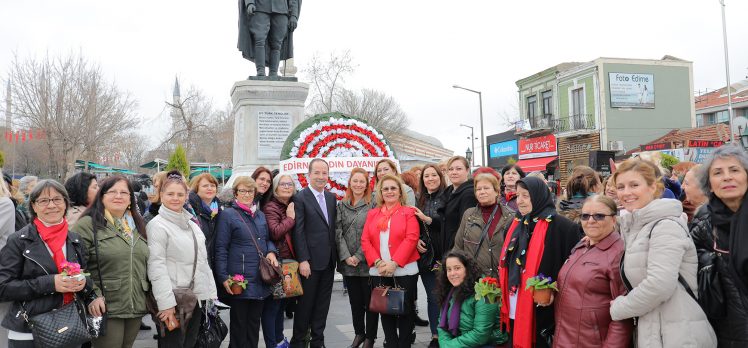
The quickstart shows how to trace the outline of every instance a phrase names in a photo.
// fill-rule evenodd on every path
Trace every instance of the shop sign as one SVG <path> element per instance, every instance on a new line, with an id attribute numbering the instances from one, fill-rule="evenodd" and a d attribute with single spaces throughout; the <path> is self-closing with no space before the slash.
<path id="1" fill-rule="evenodd" d="M 514 155 L 518 153 L 518 140 L 510 140 L 506 141 L 492 144 L 489 145 L 489 158 L 495 158 Z"/>
<path id="2" fill-rule="evenodd" d="M 592 144 L 588 143 L 584 144 L 570 144 L 565 146 L 566 153 L 568 154 L 587 153 L 592 152 L 593 148 Z"/>
<path id="3" fill-rule="evenodd" d="M 519 159 L 524 159 L 546 157 L 558 155 L 556 140 L 555 135 L 543 136 L 519 140 Z"/>
<path id="4" fill-rule="evenodd" d="M 667 149 L 671 149 L 673 144 L 669 143 L 653 143 L 655 144 L 651 144 L 641 145 L 640 147 L 641 151 L 655 151 Z"/>
<path id="5" fill-rule="evenodd" d="M 710 140 L 689 140 L 688 143 L 688 147 L 693 148 L 715 148 L 724 145 L 724 141 L 722 141 L 716 140 L 718 141 Z"/>

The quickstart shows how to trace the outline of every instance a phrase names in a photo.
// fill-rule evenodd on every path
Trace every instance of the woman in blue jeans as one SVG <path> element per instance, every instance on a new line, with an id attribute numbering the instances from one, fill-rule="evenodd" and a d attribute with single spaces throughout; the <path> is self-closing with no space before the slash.
<path id="1" fill-rule="evenodd" d="M 420 190 L 421 194 L 417 202 L 416 215 L 421 222 L 421 237 L 417 247 L 419 253 L 424 254 L 429 247 L 434 248 L 434 257 L 428 262 L 429 266 L 418 268 L 427 295 L 429 324 L 432 336 L 429 348 L 439 347 L 437 327 L 439 311 L 439 305 L 434 291 L 436 284 L 436 275 L 441 266 L 437 261 L 441 260 L 445 252 L 444 247 L 441 243 L 441 228 L 443 217 L 436 211 L 445 207 L 445 201 L 442 194 L 445 188 L 445 183 L 442 173 L 436 165 L 428 164 L 422 169 L 420 180 Z M 423 258 L 429 255 L 422 255 Z M 427 243 L 431 243 L 430 247 Z"/>

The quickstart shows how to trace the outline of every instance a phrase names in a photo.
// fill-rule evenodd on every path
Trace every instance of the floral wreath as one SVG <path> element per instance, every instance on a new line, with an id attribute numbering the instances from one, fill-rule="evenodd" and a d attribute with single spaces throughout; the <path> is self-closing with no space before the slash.
<path id="1" fill-rule="evenodd" d="M 394 157 L 394 153 L 383 135 L 376 129 L 360 119 L 339 113 L 328 113 L 315 116 L 304 121 L 293 130 L 285 142 L 281 152 L 283 161 L 290 158 L 342 157 Z M 331 172 L 326 188 L 340 200 L 344 197 L 350 173 L 346 172 Z M 308 186 L 307 174 L 296 174 L 294 178 L 296 188 L 300 190 Z M 370 180 L 374 181 L 373 175 Z"/>

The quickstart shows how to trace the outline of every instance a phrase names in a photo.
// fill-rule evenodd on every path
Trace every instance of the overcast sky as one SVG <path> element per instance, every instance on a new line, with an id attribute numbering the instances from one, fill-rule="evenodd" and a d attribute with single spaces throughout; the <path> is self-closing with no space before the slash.
<path id="1" fill-rule="evenodd" d="M 716 89 L 725 85 L 720 5 L 718 0 L 526 1 L 468 0 L 459 1 L 425 0 L 305 0 L 294 39 L 297 65 L 303 67 L 315 53 L 326 55 L 333 51 L 350 50 L 359 68 L 347 82 L 348 87 L 379 89 L 395 97 L 411 120 L 411 129 L 439 138 L 446 147 L 461 155 L 470 144 L 468 129 L 457 126 L 461 123 L 474 125 L 477 137 L 479 130 L 477 95 L 450 87 L 455 84 L 482 91 L 486 136 L 507 129 L 500 115 L 516 112 L 517 80 L 565 61 L 589 61 L 599 57 L 660 58 L 667 54 L 694 62 L 694 90 Z M 22 57 L 65 54 L 79 51 L 101 66 L 106 75 L 138 100 L 143 131 L 157 139 L 167 132 L 169 114 L 164 112 L 164 102 L 170 99 L 175 76 L 179 76 L 184 92 L 189 85 L 199 86 L 219 106 L 227 105 L 232 84 L 249 76 L 254 67 L 237 52 L 237 1 L 156 0 L 106 1 L 0 0 L 0 79 L 4 80 L 14 52 Z M 748 76 L 748 0 L 726 0 L 732 82 Z"/>

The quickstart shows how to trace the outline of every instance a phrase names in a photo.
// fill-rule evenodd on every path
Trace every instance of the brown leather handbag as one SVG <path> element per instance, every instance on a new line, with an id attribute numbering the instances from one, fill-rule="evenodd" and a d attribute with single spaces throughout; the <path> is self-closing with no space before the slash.
<path id="1" fill-rule="evenodd" d="M 266 257 L 264 253 L 262 252 L 252 231 L 252 227 L 240 216 L 240 218 L 245 224 L 248 228 L 251 238 L 256 248 L 258 254 L 259 260 L 259 269 L 261 278 L 264 283 L 270 285 L 274 285 L 280 282 L 282 278 L 283 274 L 280 265 L 274 267 Z"/>

